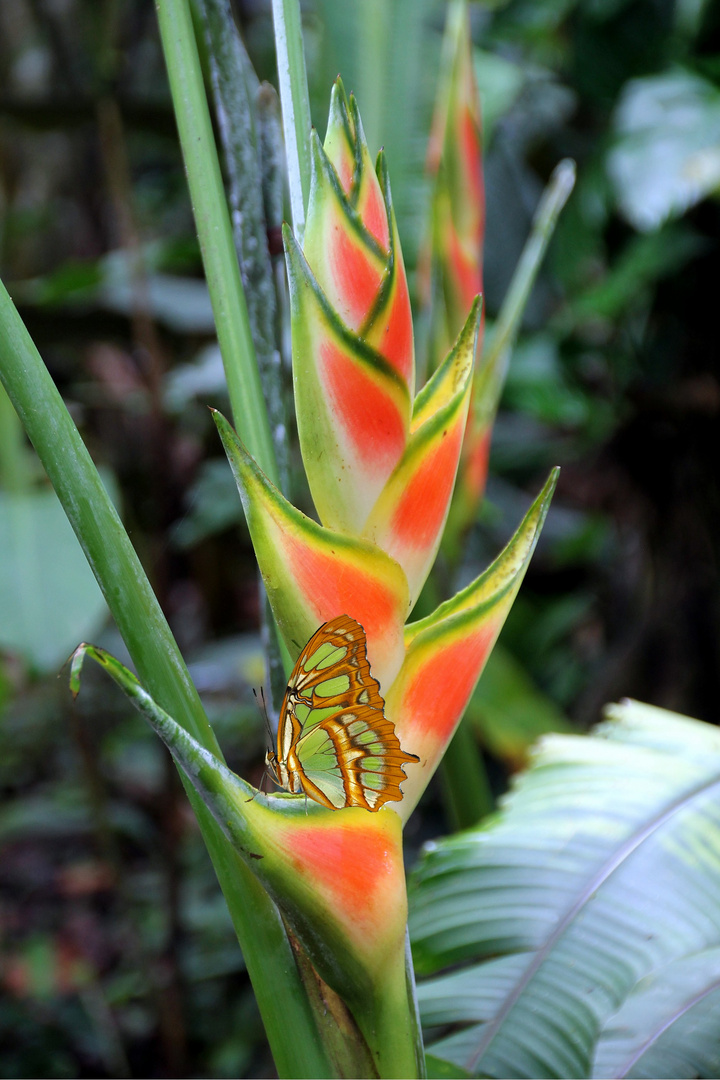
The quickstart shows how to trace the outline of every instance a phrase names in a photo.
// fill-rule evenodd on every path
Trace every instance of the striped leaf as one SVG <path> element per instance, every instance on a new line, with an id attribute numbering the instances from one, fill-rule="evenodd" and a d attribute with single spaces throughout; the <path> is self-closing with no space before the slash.
<path id="1" fill-rule="evenodd" d="M 419 986 L 421 1012 L 426 1025 L 445 1029 L 429 1051 L 472 1075 L 491 1077 L 715 1077 L 720 1057 L 720 737 L 717 728 L 633 701 L 609 708 L 608 721 L 589 736 L 547 736 L 538 747 L 531 768 L 522 775 L 497 816 L 486 825 L 441 842 L 421 860 L 410 884 L 411 934 L 418 973 L 433 976 Z"/>

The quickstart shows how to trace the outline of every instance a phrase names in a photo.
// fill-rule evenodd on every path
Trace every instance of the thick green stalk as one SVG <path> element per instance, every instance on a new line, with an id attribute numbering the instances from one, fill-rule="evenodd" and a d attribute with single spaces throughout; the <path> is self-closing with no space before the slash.
<path id="1" fill-rule="evenodd" d="M 311 123 L 299 0 L 272 0 L 275 34 L 278 75 L 284 129 L 293 230 L 298 241 L 302 245 L 310 189 L 311 171 L 310 133 Z"/>
<path id="2" fill-rule="evenodd" d="M 233 236 L 188 0 L 156 0 L 159 26 L 194 213 L 236 428 L 247 447 L 265 473 L 276 485 L 278 480 L 274 454 Z"/>
<path id="3" fill-rule="evenodd" d="M 143 684 L 155 700 L 205 747 L 220 756 L 215 737 L 170 630 L 141 565 L 80 436 L 36 348 L 4 287 L 0 282 L 0 377 L 50 478 L 106 598 Z M 277 909 L 223 836 L 199 797 L 191 790 L 190 797 L 224 893 L 256 992 L 263 1020 L 280 1076 L 328 1076 L 333 1075 L 319 1042 L 310 1010 Z"/>

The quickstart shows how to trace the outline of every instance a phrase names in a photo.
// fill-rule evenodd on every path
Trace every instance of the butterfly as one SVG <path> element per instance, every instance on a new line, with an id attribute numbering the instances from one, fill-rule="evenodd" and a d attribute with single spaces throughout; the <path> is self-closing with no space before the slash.
<path id="1" fill-rule="evenodd" d="M 403 799 L 400 784 L 406 779 L 402 763 L 417 762 L 419 758 L 402 750 L 392 722 L 384 716 L 384 703 L 377 680 L 371 674 L 366 652 L 366 636 L 362 626 L 348 615 L 340 615 L 321 626 L 302 650 L 290 677 L 282 705 L 277 737 L 277 751 L 267 751 L 266 764 L 277 784 L 294 794 L 302 793 L 330 809 L 357 806 L 376 812 L 387 801 Z"/>

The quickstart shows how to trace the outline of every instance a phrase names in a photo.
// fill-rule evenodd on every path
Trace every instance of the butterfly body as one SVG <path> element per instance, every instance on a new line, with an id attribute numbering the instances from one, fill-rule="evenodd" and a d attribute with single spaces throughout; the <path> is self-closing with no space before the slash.
<path id="1" fill-rule="evenodd" d="M 341 615 L 320 627 L 302 651 L 290 678 L 281 710 L 276 752 L 267 752 L 266 761 L 278 784 L 293 794 L 303 794 L 331 809 L 357 805 L 375 812 L 387 801 L 403 799 L 399 784 L 406 778 L 402 763 L 419 761 L 417 757 L 402 750 L 393 725 L 384 715 L 384 704 L 378 683 L 371 674 L 366 652 L 366 640 L 363 627 L 347 615 Z"/>

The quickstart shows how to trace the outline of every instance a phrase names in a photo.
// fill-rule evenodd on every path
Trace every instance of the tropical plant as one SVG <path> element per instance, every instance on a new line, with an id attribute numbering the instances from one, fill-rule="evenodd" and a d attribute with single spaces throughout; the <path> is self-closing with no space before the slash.
<path id="1" fill-rule="evenodd" d="M 324 148 L 313 135 L 313 164 L 302 251 L 288 230 L 286 238 L 292 317 L 296 412 L 304 463 L 321 525 L 296 510 L 267 479 L 223 416 L 215 418 L 236 478 L 276 624 L 293 662 L 321 623 L 328 626 L 322 643 L 340 650 L 340 661 L 325 673 L 327 688 L 301 717 L 296 704 L 291 719 L 317 736 L 337 695 L 343 732 L 315 748 L 342 773 L 334 790 L 307 764 L 301 785 L 318 803 L 258 795 L 186 734 L 115 660 L 87 646 L 77 652 L 72 682 L 77 692 L 80 666 L 86 654 L 101 662 L 150 719 L 221 828 L 277 905 L 292 939 L 339 1001 L 354 1069 L 396 1075 L 421 1070 L 422 1050 L 416 1036 L 406 952 L 401 829 L 441 759 L 517 591 L 546 514 L 555 481 L 552 475 L 508 547 L 489 570 L 426 618 L 404 627 L 439 545 L 462 444 L 479 324 L 479 300 L 473 306 L 454 347 L 413 402 L 414 356 L 410 302 L 383 156 L 372 168 L 357 106 L 336 82 Z M 378 743 L 364 772 L 357 772 L 362 733 L 354 731 L 363 697 L 376 694 L 367 676 L 353 693 L 338 688 L 363 661 L 366 646 L 370 669 L 383 688 L 386 715 L 405 749 L 407 780 L 386 763 L 399 758 L 396 736 L 371 719 L 363 730 Z M 336 626 L 339 615 L 362 627 L 362 653 L 347 654 Z M 291 682 L 323 667 L 310 643 Z M 370 794 L 395 800 L 404 789 L 396 813 L 366 800 Z M 279 739 L 278 760 L 284 770 L 296 743 L 283 750 Z M 362 794 L 350 799 L 351 768 Z M 444 674 L 453 668 L 452 693 Z"/>
<path id="2" fill-rule="evenodd" d="M 536 1077 L 714 1077 L 720 1065 L 720 863 L 719 832 L 720 738 L 715 727 L 628 700 L 607 709 L 607 720 L 588 737 L 549 735 L 538 745 L 530 769 L 519 777 L 497 816 L 482 826 L 431 845 L 410 880 L 411 928 L 416 970 L 426 977 L 419 985 L 420 1013 L 431 1037 L 429 1054 L 459 1068 L 445 1075 Z"/>
<path id="3" fill-rule="evenodd" d="M 202 11 L 234 217 L 227 209 L 187 0 L 158 0 L 158 15 L 237 433 L 220 413 L 213 414 L 238 486 L 265 585 L 285 693 L 276 755 L 268 758 L 287 793 L 264 795 L 228 769 L 162 613 L 87 453 L 6 293 L 0 290 L 1 376 L 66 509 L 126 641 L 140 679 L 104 651 L 84 644 L 75 654 L 70 681 L 76 694 L 84 657 L 93 658 L 116 680 L 167 744 L 178 764 L 226 895 L 280 1075 L 422 1075 L 426 1065 L 414 1002 L 412 961 L 407 947 L 402 828 L 442 757 L 520 585 L 546 514 L 556 478 L 553 472 L 507 547 L 486 572 L 424 617 L 405 625 L 439 549 L 458 466 L 471 491 L 454 532 L 455 551 L 482 489 L 490 432 L 520 315 L 560 207 L 572 183 L 571 167 L 562 166 L 543 203 L 488 351 L 477 357 L 481 305 L 467 303 L 480 282 L 479 133 L 465 4 L 453 4 L 435 137 L 445 147 L 438 166 L 428 264 L 436 289 L 433 375 L 416 395 L 409 291 L 384 155 L 373 168 L 356 103 L 336 81 L 324 145 L 310 130 L 297 2 L 275 0 L 279 70 L 294 229 L 284 230 L 291 308 L 296 414 L 305 469 L 320 525 L 288 500 L 282 411 L 267 419 L 266 401 L 279 405 L 271 275 L 264 255 L 265 209 L 258 196 L 269 167 L 267 130 L 276 120 L 272 95 L 258 89 L 224 0 L 203 0 Z M 612 917 L 638 893 L 635 852 L 661 877 L 675 871 L 653 842 L 685 840 L 679 822 L 698 829 L 697 883 L 711 894 L 717 869 L 712 850 L 713 739 L 690 723 L 626 705 L 616 725 L 593 738 L 549 741 L 499 819 L 427 851 L 412 882 L 412 929 L 417 969 L 425 976 L 472 963 L 420 985 L 421 1014 L 434 1040 L 429 1065 L 441 1074 L 587 1075 L 590 1067 L 630 1070 L 641 1059 L 648 1024 L 684 1068 L 709 1069 L 714 1059 L 715 920 L 677 899 L 674 921 L 651 904 L 649 920 L 661 930 L 644 946 L 631 919 L 617 928 Z M 459 245 L 469 227 L 471 272 L 453 277 Z M 703 1027 L 692 1058 L 687 1028 L 697 1018 Z M 607 884 L 608 908 L 589 903 Z M 623 754 L 598 749 L 617 742 Z"/>
<path id="4" fill-rule="evenodd" d="M 414 348 L 409 296 L 384 160 L 372 167 L 356 104 L 336 83 L 324 148 L 314 137 L 307 199 L 300 160 L 290 160 L 291 192 L 299 241 L 286 233 L 292 316 L 296 409 L 303 457 L 321 526 L 295 509 L 271 482 L 278 475 L 252 352 L 252 329 L 234 254 L 188 7 L 175 1 L 158 8 L 172 90 L 183 103 L 178 119 L 233 408 L 244 442 L 219 414 L 215 419 L 233 468 L 282 644 L 292 661 L 320 624 L 344 615 L 358 621 L 373 673 L 383 686 L 387 715 L 413 763 L 397 815 L 386 807 L 374 813 L 348 805 L 339 812 L 304 800 L 258 794 L 226 770 L 159 611 L 76 433 L 6 295 L 2 299 L 9 329 L 4 368 L 6 385 L 87 550 L 136 663 L 141 682 L 101 651 L 83 647 L 73 666 L 74 689 L 85 654 L 101 662 L 149 717 L 179 762 L 229 900 L 279 1068 L 290 1075 L 302 1070 L 409 1075 L 422 1070 L 405 941 L 406 906 L 400 829 L 442 756 L 519 586 L 548 507 L 555 479 L 552 475 L 510 544 L 490 570 L 422 620 L 403 629 L 437 551 L 449 505 L 470 397 L 480 309 L 476 300 L 453 348 L 418 395 L 414 395 Z M 278 993 L 277 976 L 261 959 L 272 954 L 279 966 L 296 954 L 295 978 Z M 216 54 L 216 65 L 243 63 L 242 52 Z M 64 432 L 62 457 L 47 420 Z M 443 674 L 450 663 L 457 675 L 450 695 Z M 325 1019 L 329 1000 L 337 1002 L 330 1011 L 343 1039 Z M 388 790 L 397 799 L 399 772 Z M 357 693 L 371 693 L 367 678 Z M 278 9 L 278 26 L 289 25 Z"/>

